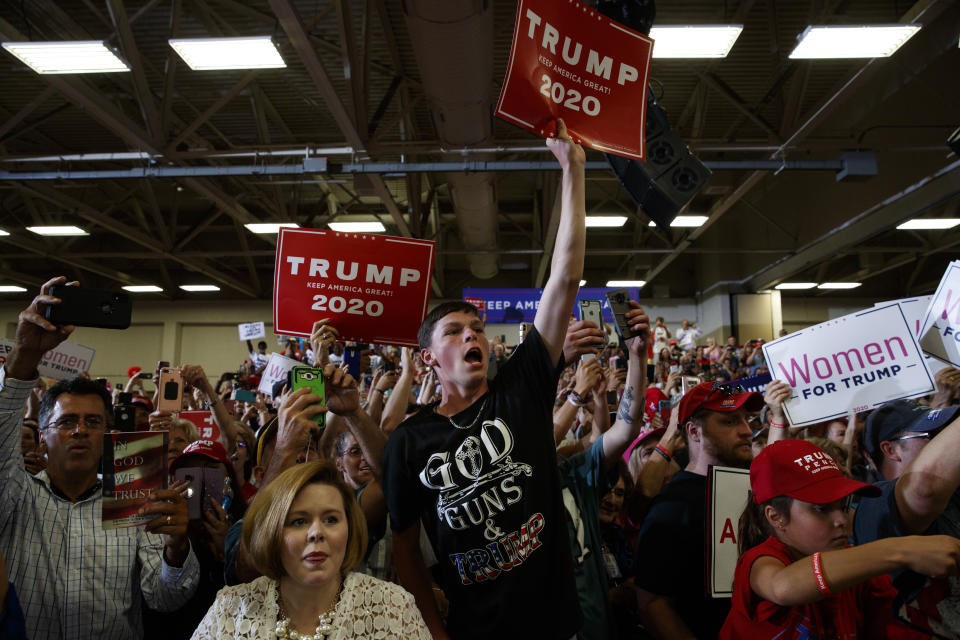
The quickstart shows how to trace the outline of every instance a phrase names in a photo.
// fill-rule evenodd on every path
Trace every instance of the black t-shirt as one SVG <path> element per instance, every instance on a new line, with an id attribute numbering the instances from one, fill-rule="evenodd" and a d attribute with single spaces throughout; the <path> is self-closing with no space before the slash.
<path id="1" fill-rule="evenodd" d="M 449 419 L 425 408 L 404 422 L 391 436 L 384 451 L 383 486 L 393 530 L 404 531 L 420 518 L 437 555 L 442 586 L 451 604 L 447 627 L 453 638 L 571 638 L 582 624 L 574 579 L 552 429 L 552 406 L 560 369 L 551 361 L 539 334 L 534 328 L 508 361 L 502 363 L 488 393 L 465 410 Z"/>
<path id="2" fill-rule="evenodd" d="M 675 611 L 698 639 L 715 639 L 730 609 L 731 598 L 712 598 L 707 594 L 705 573 L 706 535 L 706 507 L 707 477 L 681 470 L 674 475 L 653 502 L 640 531 L 636 555 L 637 561 L 636 586 L 652 593 L 669 597 Z"/>

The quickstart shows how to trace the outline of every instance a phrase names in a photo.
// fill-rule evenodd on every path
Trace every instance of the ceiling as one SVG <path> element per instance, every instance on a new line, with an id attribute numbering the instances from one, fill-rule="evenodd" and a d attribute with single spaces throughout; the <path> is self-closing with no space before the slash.
<path id="1" fill-rule="evenodd" d="M 495 245 L 470 243 L 451 194 L 457 175 L 438 171 L 354 174 L 369 163 L 550 160 L 538 138 L 490 115 L 507 64 L 516 3 L 444 0 L 441 5 L 488 16 L 492 27 L 478 47 L 416 42 L 409 15 L 437 0 L 30 0 L 0 0 L 0 40 L 108 40 L 132 66 L 132 73 L 72 76 L 38 75 L 8 54 L 0 52 L 0 171 L 63 176 L 55 181 L 4 174 L 0 184 L 0 237 L 0 283 L 35 286 L 52 274 L 65 273 L 89 286 L 112 288 L 127 284 L 157 284 L 166 290 L 145 298 L 270 298 L 276 238 L 247 232 L 245 222 L 294 220 L 302 226 L 322 227 L 332 220 L 382 220 L 391 235 L 410 235 L 438 241 L 433 297 L 459 298 L 462 287 L 542 287 L 551 253 L 550 226 L 559 173 L 545 170 L 499 171 L 493 176 Z M 669 1 L 659 5 L 656 24 L 741 23 L 745 29 L 727 58 L 720 60 L 653 60 L 652 89 L 676 129 L 702 161 L 740 161 L 737 168 L 718 168 L 684 213 L 709 216 L 703 227 L 662 232 L 648 223 L 608 169 L 587 173 L 587 213 L 629 215 L 625 228 L 588 231 L 585 279 L 594 287 L 612 279 L 647 279 L 646 297 L 691 297 L 722 284 L 737 291 L 759 291 L 783 281 L 862 281 L 855 294 L 884 299 L 931 292 L 960 243 L 960 231 L 896 231 L 895 225 L 914 216 L 960 217 L 960 165 L 944 141 L 960 123 L 960 4 L 950 0 L 741 0 Z M 916 22 L 924 26 L 899 52 L 887 59 L 794 61 L 788 58 L 796 37 L 809 24 L 868 24 Z M 166 44 L 171 37 L 272 35 L 289 67 L 254 71 L 191 71 Z M 472 149 L 451 144 L 441 130 L 435 72 L 424 64 L 464 69 L 448 82 L 476 81 L 487 137 Z M 836 169 L 797 169 L 794 161 L 834 161 L 851 150 L 876 153 L 878 175 L 838 180 Z M 222 170 L 253 165 L 287 167 L 290 175 L 116 177 L 131 170 Z M 81 238 L 42 238 L 25 231 L 26 225 L 77 223 L 91 233 Z M 496 256 L 494 277 L 474 277 L 469 262 L 478 252 Z M 326 170 L 298 171 L 305 154 L 327 158 Z M 183 293 L 177 284 L 217 283 L 220 293 Z M 603 161 L 601 154 L 588 150 L 588 161 Z M 90 159 L 79 154 L 125 154 Z M 490 83 L 478 68 L 491 67 Z"/>

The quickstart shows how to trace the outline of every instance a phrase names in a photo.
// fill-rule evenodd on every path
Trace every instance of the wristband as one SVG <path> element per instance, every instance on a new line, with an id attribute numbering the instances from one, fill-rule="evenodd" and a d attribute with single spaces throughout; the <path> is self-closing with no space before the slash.
<path id="1" fill-rule="evenodd" d="M 782 428 L 786 428 L 790 425 L 772 422 L 768 422 L 768 424 L 771 428 L 773 427 Z"/>
<path id="2" fill-rule="evenodd" d="M 589 401 L 574 390 L 570 390 L 568 398 L 572 397 L 575 404 L 578 403 L 577 406 L 584 406 Z"/>
<path id="3" fill-rule="evenodd" d="M 672 455 L 664 448 L 659 444 L 653 449 L 658 453 L 665 458 L 668 463 L 672 461 Z"/>
<path id="4" fill-rule="evenodd" d="M 586 404 L 585 402 L 581 403 L 579 403 L 575 400 L 573 396 L 575 394 L 572 393 L 567 397 L 567 401 L 574 406 L 578 408 L 583 408 Z"/>
<path id="5" fill-rule="evenodd" d="M 823 573 L 820 560 L 821 552 L 815 552 L 812 557 L 813 572 L 816 580 L 818 590 L 822 595 L 827 596 L 833 595 L 826 582 Z"/>
<path id="6" fill-rule="evenodd" d="M 385 391 L 375 387 L 369 392 L 375 392 L 386 393 L 384 392 Z"/>

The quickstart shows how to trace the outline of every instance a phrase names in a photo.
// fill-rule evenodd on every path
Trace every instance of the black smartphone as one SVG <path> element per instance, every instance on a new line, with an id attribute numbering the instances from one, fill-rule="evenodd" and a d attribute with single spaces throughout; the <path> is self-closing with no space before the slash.
<path id="1" fill-rule="evenodd" d="M 153 373 L 149 372 L 140 372 L 137 377 L 140 379 L 148 380 L 152 379 L 153 375 Z"/>
<path id="2" fill-rule="evenodd" d="M 361 347 L 357 346 L 347 346 L 344 351 L 343 358 L 344 362 L 347 364 L 349 374 L 356 377 L 365 372 L 360 371 L 360 366 L 362 355 Z"/>
<path id="3" fill-rule="evenodd" d="M 237 376 L 236 372 L 225 372 L 223 375 L 223 379 L 226 380 L 234 380 Z"/>
<path id="4" fill-rule="evenodd" d="M 186 497 L 189 520 L 198 520 L 202 518 L 204 511 L 215 511 L 210 502 L 210 498 L 214 499 L 218 505 L 223 503 L 223 491 L 225 475 L 222 469 L 195 467 L 185 467 L 177 470 L 174 475 L 177 482 L 186 480 L 190 482 Z"/>
<path id="5" fill-rule="evenodd" d="M 633 336 L 630 326 L 626 320 L 625 315 L 631 308 L 629 304 L 629 292 L 623 288 L 605 293 L 615 319 L 615 326 L 617 333 L 623 341 Z"/>
<path id="6" fill-rule="evenodd" d="M 127 329 L 131 324 L 132 302 L 128 294 L 122 291 L 113 291 L 69 286 L 55 286 L 50 288 L 49 295 L 60 298 L 60 304 L 46 306 L 45 318 L 53 324 L 94 327 L 110 329 Z"/>

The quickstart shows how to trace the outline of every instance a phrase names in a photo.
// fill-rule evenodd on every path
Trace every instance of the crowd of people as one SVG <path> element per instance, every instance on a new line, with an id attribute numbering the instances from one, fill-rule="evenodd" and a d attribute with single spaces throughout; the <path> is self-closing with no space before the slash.
<path id="1" fill-rule="evenodd" d="M 417 334 L 419 349 L 344 343 L 330 319 L 318 319 L 308 342 L 287 341 L 282 354 L 323 370 L 324 395 L 281 382 L 259 391 L 269 355 L 262 341 L 238 368 L 211 381 L 200 363 L 159 363 L 150 377 L 134 366 L 125 388 L 110 392 L 101 381 L 80 377 L 45 386 L 36 372 L 42 355 L 68 338 L 74 327 L 51 325 L 43 311 L 60 301 L 48 293 L 63 277 L 49 280 L 18 319 L 14 348 L 0 371 L 0 638 L 624 638 L 960 638 L 959 539 L 960 370 L 945 369 L 937 375 L 937 394 L 799 430 L 790 428 L 782 410 L 792 388 L 772 379 L 762 393 L 744 390 L 741 379 L 766 373 L 760 339 L 719 345 L 686 320 L 673 332 L 631 300 L 620 346 L 609 346 L 603 327 L 570 317 L 584 261 L 583 151 L 560 126 L 548 143 L 563 170 L 563 206 L 549 278 L 534 323 L 518 346 L 487 338 L 481 313 L 467 302 L 445 302 L 429 311 Z M 136 513 L 148 522 L 141 527 L 103 528 L 103 436 L 113 429 L 117 405 L 133 407 L 135 429 L 169 432 L 169 485 L 153 490 Z M 712 597 L 707 588 L 708 470 L 715 465 L 749 469 L 750 484 L 736 534 L 740 553 L 730 597 Z M 207 440 L 177 410 L 159 410 L 158 383 L 162 368 L 177 368 L 185 388 L 181 409 L 209 409 L 219 435 Z M 192 515 L 187 503 L 200 487 L 176 480 L 178 470 L 200 468 L 224 484 Z"/>

